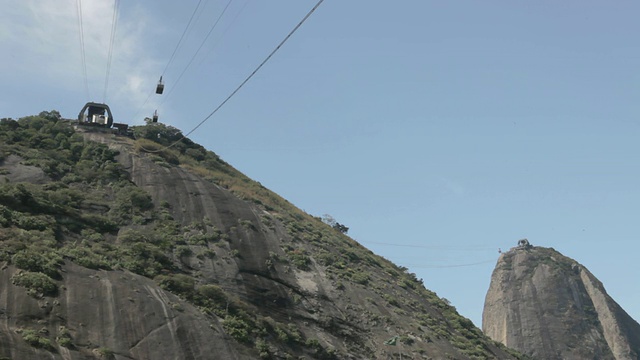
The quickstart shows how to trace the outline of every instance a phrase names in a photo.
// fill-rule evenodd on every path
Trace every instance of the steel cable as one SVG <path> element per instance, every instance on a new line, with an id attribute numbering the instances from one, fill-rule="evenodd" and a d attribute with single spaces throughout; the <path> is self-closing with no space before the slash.
<path id="1" fill-rule="evenodd" d="M 86 61 L 86 57 L 84 41 L 84 33 L 82 17 L 82 0 L 77 0 L 76 7 L 78 21 L 79 31 L 79 36 L 81 52 L 81 58 L 84 81 L 84 85 L 87 99 L 87 101 L 90 101 L 90 94 L 89 90 L 88 81 Z"/>
<path id="2" fill-rule="evenodd" d="M 164 75 L 172 62 L 190 26 L 203 0 L 199 0 L 199 1 L 190 18 L 176 46 L 173 51 L 167 64 L 161 74 L 164 76 Z"/>
<path id="3" fill-rule="evenodd" d="M 160 76 L 164 76 L 170 65 L 172 63 L 175 56 L 191 25 L 196 14 L 197 14 L 201 4 L 203 0 L 199 0 L 199 1 L 190 18 L 184 30 L 170 57 L 170 58 Z M 136 118 L 152 96 L 155 94 L 155 88 L 149 95 L 138 109 L 137 109 L 132 118 Z M 201 10 L 207 5 L 205 4 Z"/>
<path id="4" fill-rule="evenodd" d="M 229 101 L 275 54 L 303 24 L 317 9 L 325 0 L 319 0 L 316 4 L 305 16 L 287 35 L 275 48 L 253 71 L 248 77 L 244 79 L 236 89 L 232 91 L 230 95 L 225 98 L 215 109 L 191 130 L 187 133 L 181 135 L 181 138 L 168 145 L 156 150 L 152 150 L 143 148 L 142 149 L 149 153 L 158 153 L 172 147 L 194 132 L 207 121 Z"/>
<path id="5" fill-rule="evenodd" d="M 170 90 L 163 98 L 159 106 L 159 107 L 163 105 L 173 92 L 182 78 L 193 62 L 214 30 L 217 26 L 223 16 L 226 12 L 233 0 L 229 0 L 223 10 L 218 17 L 212 26 L 203 40 L 194 54 L 183 70 L 175 81 L 174 81 Z"/>
<path id="6" fill-rule="evenodd" d="M 106 103 L 106 98 L 108 87 L 109 78 L 111 67 L 113 52 L 113 47 L 115 40 L 115 35 L 117 26 L 117 22 L 118 18 L 117 15 L 117 11 L 119 0 L 114 0 L 114 4 L 112 20 L 111 34 L 108 53 L 107 64 L 105 79 L 105 84 L 103 96 L 103 103 Z"/>

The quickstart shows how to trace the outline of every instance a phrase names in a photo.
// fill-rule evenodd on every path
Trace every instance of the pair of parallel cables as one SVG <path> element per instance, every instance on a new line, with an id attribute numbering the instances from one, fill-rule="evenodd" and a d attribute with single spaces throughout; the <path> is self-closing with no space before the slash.
<path id="1" fill-rule="evenodd" d="M 199 128 L 223 107 L 246 83 L 250 81 L 253 77 L 274 55 L 308 19 L 325 0 L 319 0 L 307 14 L 302 19 L 266 57 L 231 93 L 201 121 L 193 128 L 185 134 L 181 133 L 181 137 L 170 144 L 158 149 L 142 149 L 149 153 L 158 153 L 173 147 L 185 138 L 196 131 Z"/>
<path id="2" fill-rule="evenodd" d="M 146 149 L 142 149 L 150 153 L 156 153 L 161 152 L 172 147 L 194 132 L 207 121 L 216 113 L 260 70 L 318 8 L 322 4 L 324 0 L 319 0 L 315 5 L 305 16 L 248 76 L 205 118 L 186 134 L 182 134 L 181 138 L 168 145 L 156 150 Z M 105 77 L 105 83 L 103 95 L 103 103 L 106 102 L 106 98 L 113 55 L 113 49 L 118 18 L 117 15 L 119 0 L 114 0 L 110 39 L 107 60 L 107 65 Z M 84 38 L 84 31 L 82 17 L 82 0 L 77 0 L 77 8 L 79 32 L 79 37 L 81 48 L 81 57 L 85 91 L 88 99 L 90 97 L 87 72 Z M 187 24 L 162 73 L 161 78 L 162 78 L 173 61 L 177 52 L 181 45 L 203 1 L 199 1 Z M 212 26 L 204 39 L 191 59 L 183 70 L 174 84 L 177 84 L 190 66 L 225 13 L 233 0 L 229 0 L 222 12 Z M 492 259 L 479 262 L 465 264 L 432 266 L 413 265 L 412 267 L 443 268 L 473 266 L 496 261 Z M 419 245 L 393 244 L 370 242 L 374 244 L 383 245 L 417 247 L 428 247 Z M 151 94 L 142 106 L 143 107 L 149 99 Z M 484 248 L 473 250 L 486 250 Z"/>
<path id="3" fill-rule="evenodd" d="M 113 51 L 118 18 L 117 14 L 118 10 L 119 0 L 114 0 L 110 37 L 107 58 L 107 62 L 103 95 L 103 103 L 106 103 L 106 99 L 108 88 L 110 74 L 113 55 Z M 87 67 L 84 33 L 83 17 L 82 4 L 82 0 L 77 0 L 76 7 L 79 32 L 79 37 L 81 52 L 82 69 L 83 73 L 84 85 L 87 99 L 90 100 L 90 95 L 88 82 Z"/>

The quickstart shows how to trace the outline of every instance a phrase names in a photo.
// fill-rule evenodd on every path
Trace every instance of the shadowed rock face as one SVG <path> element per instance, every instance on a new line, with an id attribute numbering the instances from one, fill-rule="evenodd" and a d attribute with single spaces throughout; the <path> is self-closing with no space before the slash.
<path id="1" fill-rule="evenodd" d="M 95 271 L 71 264 L 63 267 L 63 278 L 57 298 L 37 298 L 28 295 L 24 288 L 3 285 L 11 284 L 11 277 L 20 271 L 11 266 L 4 266 L 0 276 L 0 335 L 0 358 L 11 359 L 91 359 L 100 358 L 97 348 L 108 349 L 116 359 L 208 359 L 213 352 L 225 359 L 251 358 L 234 347 L 234 342 L 225 341 L 220 324 L 205 317 L 198 309 L 161 289 L 151 280 L 134 274 L 118 271 Z M 69 349 L 60 346 L 55 353 L 26 344 L 22 337 L 22 330 L 33 327 L 44 337 L 53 339 L 61 337 L 63 332 L 68 333 L 74 345 Z"/>
<path id="2" fill-rule="evenodd" d="M 5 175 L 0 174 L 0 181 L 19 182 L 25 182 L 37 184 L 41 184 L 46 183 L 50 180 L 40 168 L 34 166 L 22 165 L 20 156 L 10 155 L 7 158 L 0 162 L 4 168 L 9 172 Z"/>
<path id="3" fill-rule="evenodd" d="M 483 317 L 483 331 L 491 338 L 537 359 L 573 359 L 577 360 L 592 359 L 608 359 L 627 360 L 638 359 L 640 352 L 640 325 L 629 316 L 606 292 L 603 286 L 584 266 L 550 248 L 521 246 L 501 255 L 492 276 L 490 287 L 486 296 Z"/>
<path id="4" fill-rule="evenodd" d="M 193 280 L 196 287 L 215 286 L 225 293 L 227 304 L 219 304 L 218 312 L 204 310 L 160 287 L 157 281 L 123 270 L 93 270 L 77 265 L 68 256 L 63 259 L 59 278 L 54 279 L 58 289 L 57 295 L 34 295 L 12 281 L 23 271 L 8 263 L 0 269 L 0 359 L 118 359 L 253 359 L 257 358 L 376 359 L 399 358 L 428 359 L 514 359 L 519 358 L 485 337 L 470 321 L 459 316 L 453 308 L 422 286 L 415 276 L 368 251 L 356 242 L 290 205 L 278 208 L 244 199 L 187 168 L 154 161 L 153 156 L 133 151 L 133 140 L 102 133 L 89 132 L 82 135 L 89 141 L 101 142 L 120 152 L 117 158 L 135 185 L 150 194 L 156 209 L 164 209 L 182 230 L 194 224 L 225 235 L 216 241 L 201 243 L 180 242 L 184 251 L 179 255 L 171 250 L 165 254 L 173 264 L 161 275 L 180 275 Z M 120 246 L 128 230 L 147 231 L 163 221 L 150 217 L 121 227 L 105 236 L 97 246 Z M 227 326 L 229 302 L 243 311 L 257 329 Z M 20 168 L 18 159 L 12 158 L 4 167 L 14 179 L 20 179 L 21 169 L 37 173 L 36 168 Z M 26 331 L 36 332 L 46 343 L 27 341 Z M 65 233 L 59 241 L 83 241 L 77 234 Z M 385 340 L 400 336 L 396 346 L 384 345 Z M 0 235 L 21 230 L 0 228 Z M 237 331 L 247 331 L 248 340 L 238 336 Z M 39 174 L 38 182 L 50 181 Z M 67 337 L 72 345 L 61 345 Z M 0 236 L 0 245 L 8 236 Z M 196 256 L 205 250 L 208 256 Z"/>

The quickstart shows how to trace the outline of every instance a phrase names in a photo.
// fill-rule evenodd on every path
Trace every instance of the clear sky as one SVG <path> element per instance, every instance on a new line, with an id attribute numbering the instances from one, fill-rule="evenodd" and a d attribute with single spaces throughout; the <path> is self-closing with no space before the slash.
<path id="1" fill-rule="evenodd" d="M 499 249 L 507 250 L 525 236 L 534 245 L 552 247 L 588 267 L 603 282 L 610 295 L 635 319 L 640 319 L 639 255 L 640 159 L 640 1 L 427 1 L 327 0 L 251 81 L 191 137 L 242 171 L 312 215 L 330 214 L 350 228 L 349 234 L 370 249 L 417 274 L 429 288 L 448 300 L 480 327 L 484 298 Z M 217 106 L 253 70 L 315 4 L 316 0 L 156 0 L 120 1 L 108 87 L 105 82 L 114 0 L 82 0 L 82 20 L 89 93 L 85 91 L 76 0 L 0 0 L 0 117 L 19 117 L 53 109 L 72 119 L 88 100 L 109 103 L 116 121 L 139 125 L 158 108 L 161 121 L 188 132 Z M 167 85 L 163 96 L 151 94 L 161 73 Z M 185 39 L 171 63 L 170 57 L 183 33 Z M 198 4 L 190 31 L 183 32 Z"/>

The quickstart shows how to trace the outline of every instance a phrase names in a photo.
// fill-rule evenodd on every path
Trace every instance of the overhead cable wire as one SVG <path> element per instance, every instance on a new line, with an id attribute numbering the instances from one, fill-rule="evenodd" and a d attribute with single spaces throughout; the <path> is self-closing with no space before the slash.
<path id="1" fill-rule="evenodd" d="M 113 52 L 113 47 L 115 40 L 115 35 L 117 26 L 117 22 L 118 18 L 117 15 L 117 11 L 119 0 L 114 0 L 113 14 L 112 19 L 111 34 L 108 53 L 106 73 L 105 80 L 105 84 L 103 96 L 103 103 L 106 103 L 106 98 L 108 86 L 109 78 L 111 67 Z"/>
<path id="2" fill-rule="evenodd" d="M 203 0 L 199 0 L 199 1 L 190 18 L 175 48 L 161 75 L 164 76 L 166 72 L 173 60 L 184 38 L 188 32 L 190 25 L 193 21 L 194 17 L 198 12 L 199 7 Z M 152 96 L 156 93 L 154 89 L 149 95 L 143 103 L 138 109 L 133 117 L 136 118 L 140 112 L 144 107 Z M 185 68 L 176 82 L 172 85 L 171 89 L 168 94 L 167 93 L 163 99 L 163 103 L 165 98 L 169 96 L 175 87 L 175 86 L 179 81 L 186 70 Z M 213 25 L 212 29 L 216 26 L 217 22 Z M 224 11 L 218 19 L 218 21 L 224 12 Z M 231 0 L 230 0 L 227 6 L 228 7 Z M 205 4 L 201 10 L 207 5 Z M 226 6 L 224 10 L 226 11 Z M 212 30 L 210 30 L 210 34 L 211 32 Z M 205 40 L 206 42 L 206 37 Z M 197 51 L 196 54 L 197 56 Z"/>
<path id="3" fill-rule="evenodd" d="M 198 22 L 200 18 L 204 12 L 204 10 L 207 6 L 209 2 L 209 0 L 205 0 L 205 1 L 200 12 L 197 13 L 197 15 L 194 20 L 194 24 L 198 23 Z M 188 38 L 188 33 L 187 36 Z"/>
<path id="4" fill-rule="evenodd" d="M 77 0 L 76 5 L 77 17 L 78 19 L 79 35 L 81 54 L 82 69 L 83 71 L 84 84 L 87 100 L 88 101 L 90 100 L 90 96 L 88 82 L 86 61 L 86 57 L 84 41 L 84 34 L 82 16 L 82 0 Z"/>
<path id="5" fill-rule="evenodd" d="M 233 0 L 229 0 L 223 10 L 218 17 L 211 27 L 207 34 L 190 60 L 184 68 L 176 80 L 174 81 L 172 86 L 168 93 L 163 98 L 159 106 L 162 106 L 167 99 L 172 93 L 175 89 L 180 81 L 195 59 L 205 44 L 215 28 L 216 28 L 221 19 L 226 12 Z"/>
<path id="6" fill-rule="evenodd" d="M 154 91 L 151 92 L 146 99 L 134 114 L 132 117 L 134 119 L 137 117 L 141 110 L 142 110 L 149 100 L 155 93 L 155 88 Z"/>
<path id="7" fill-rule="evenodd" d="M 481 265 L 496 262 L 495 258 L 490 260 L 486 260 L 478 262 L 470 263 L 459 264 L 449 265 L 426 265 L 416 264 L 410 265 L 412 264 L 407 264 L 403 265 L 406 267 L 415 268 L 426 268 L 430 269 L 445 268 L 450 268 L 465 267 Z"/>
<path id="8" fill-rule="evenodd" d="M 203 0 L 199 0 L 197 5 L 192 14 L 178 42 L 171 55 L 167 64 L 162 72 L 162 75 L 164 75 L 172 62 L 189 28 Z"/>
<path id="9" fill-rule="evenodd" d="M 287 35 L 274 49 L 253 71 L 249 76 L 242 81 L 238 87 L 234 90 L 207 116 L 191 130 L 187 134 L 182 134 L 181 138 L 168 145 L 156 150 L 142 149 L 149 153 L 157 153 L 172 147 L 194 132 L 207 121 L 225 105 L 248 81 L 257 73 L 290 38 L 318 8 L 325 0 L 319 0 L 315 5 L 305 16 Z"/>
<path id="10" fill-rule="evenodd" d="M 409 244 L 389 243 L 381 242 L 367 241 L 363 241 L 362 243 L 379 245 L 388 246 L 403 247 L 422 248 L 434 250 L 441 250 L 464 251 L 494 251 L 495 249 L 490 247 L 482 246 L 468 246 L 464 245 L 458 246 L 435 246 L 431 245 Z"/>
<path id="11" fill-rule="evenodd" d="M 229 22 L 229 24 L 223 32 L 221 36 L 222 39 L 230 29 L 249 3 L 249 0 L 246 0 L 245 2 L 240 9 L 235 15 L 233 19 Z M 212 52 L 216 49 L 219 42 L 214 44 L 209 50 L 206 55 L 201 58 L 203 59 L 199 62 L 198 66 L 201 66 L 205 59 L 207 59 Z"/>

